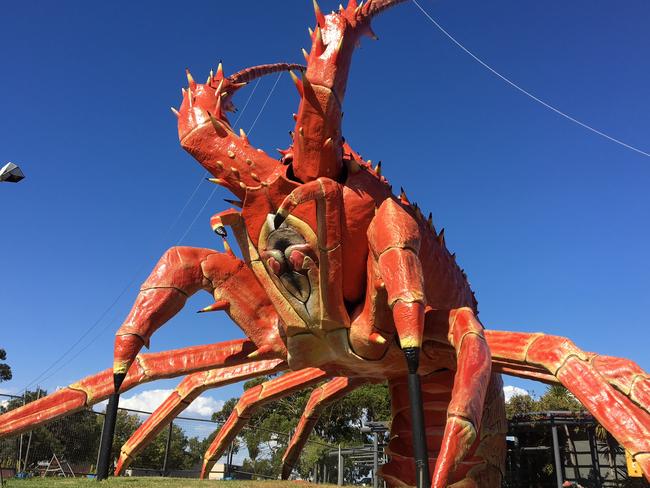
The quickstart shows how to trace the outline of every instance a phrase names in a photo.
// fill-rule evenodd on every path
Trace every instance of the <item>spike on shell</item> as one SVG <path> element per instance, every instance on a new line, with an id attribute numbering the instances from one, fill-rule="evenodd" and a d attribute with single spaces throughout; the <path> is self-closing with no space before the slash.
<path id="1" fill-rule="evenodd" d="M 196 87 L 196 83 L 189 70 L 189 68 L 186 68 L 186 75 L 188 82 L 188 84 L 189 88 L 193 89 Z"/>
<path id="2" fill-rule="evenodd" d="M 243 202 L 239 201 L 240 200 L 224 199 L 224 201 L 230 204 L 239 208 L 243 208 Z"/>
<path id="3" fill-rule="evenodd" d="M 440 245 L 444 248 L 446 247 L 444 233 L 445 235 L 445 230 L 443 227 L 437 237 L 437 239 Z"/>
<path id="4" fill-rule="evenodd" d="M 228 132 L 221 122 L 216 118 L 209 112 L 208 111 L 208 115 L 217 135 L 220 137 L 226 137 Z"/>
<path id="5" fill-rule="evenodd" d="M 303 84 L 302 82 L 291 69 L 289 72 L 292 79 L 298 91 L 300 96 L 303 97 Z"/>
<path id="6" fill-rule="evenodd" d="M 217 311 L 224 310 L 228 308 L 229 306 L 229 302 L 225 300 L 217 300 L 216 302 L 198 311 L 197 313 L 201 313 Z"/>
<path id="7" fill-rule="evenodd" d="M 317 2 L 317 0 L 313 0 L 313 5 L 317 23 L 320 27 L 325 25 L 325 17 L 322 12 Z"/>

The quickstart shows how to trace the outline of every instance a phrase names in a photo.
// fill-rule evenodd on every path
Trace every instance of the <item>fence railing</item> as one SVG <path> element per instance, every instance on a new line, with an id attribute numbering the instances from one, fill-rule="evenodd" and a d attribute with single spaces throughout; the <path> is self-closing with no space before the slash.
<path id="1" fill-rule="evenodd" d="M 549 469 L 560 474 L 562 479 L 576 480 L 585 486 L 596 488 L 631 486 L 628 479 L 623 450 L 597 439 L 594 433 L 597 426 L 591 417 L 571 415 L 560 418 L 557 412 L 545 417 L 518 418 L 510 422 L 508 454 L 504 486 L 556 486 L 555 473 L 536 480 L 529 477 Z M 57 462 L 78 475 L 94 474 L 96 465 L 104 417 L 103 412 L 87 409 L 53 421 L 17 436 L 0 439 L 0 477 L 6 478 L 19 473 L 41 474 L 49 468 L 48 473 L 56 474 Z M 197 477 L 201 469 L 203 453 L 223 423 L 209 419 L 179 416 L 136 456 L 131 464 L 131 474 L 182 477 Z M 120 408 L 113 447 L 113 455 L 116 460 L 122 446 L 152 412 Z M 233 456 L 236 446 L 232 446 L 222 460 L 220 470 L 225 474 L 252 477 L 277 477 L 278 473 L 267 468 L 265 472 L 256 472 L 247 467 L 233 466 Z M 337 482 L 333 471 L 336 463 L 333 459 L 328 467 L 326 454 L 313 468 L 311 478 L 315 480 Z M 24 405 L 25 398 L 0 393 L 0 411 Z M 253 427 L 271 433 L 276 448 L 285 446 L 291 434 Z M 309 439 L 309 443 L 326 453 L 336 446 Z M 553 458 L 553 451 L 559 451 L 559 458 Z M 555 441 L 550 432 L 555 429 Z"/>
<path id="2" fill-rule="evenodd" d="M 105 412 L 87 409 L 50 422 L 20 435 L 0 439 L 0 466 L 5 478 L 19 473 L 38 475 L 43 473 L 56 455 L 55 466 L 57 461 L 68 467 L 77 475 L 86 475 L 95 473 Z M 223 423 L 209 419 L 184 416 L 178 416 L 145 449 L 136 456 L 131 464 L 129 473 L 145 476 L 199 477 L 203 455 L 214 435 Z M 112 455 L 117 460 L 121 447 L 152 412 L 125 408 L 119 409 Z M 236 445 L 231 447 L 218 463 L 226 466 L 219 468 L 227 475 L 239 474 L 248 477 L 277 477 L 277 474 L 257 473 L 233 465 L 233 451 L 238 450 Z M 0 393 L 0 409 L 12 409 L 24 404 L 24 398 Z M 258 430 L 265 430 L 282 443 L 287 443 L 290 434 L 254 427 Z M 308 442 L 324 448 L 333 448 L 330 444 L 309 440 Z"/>

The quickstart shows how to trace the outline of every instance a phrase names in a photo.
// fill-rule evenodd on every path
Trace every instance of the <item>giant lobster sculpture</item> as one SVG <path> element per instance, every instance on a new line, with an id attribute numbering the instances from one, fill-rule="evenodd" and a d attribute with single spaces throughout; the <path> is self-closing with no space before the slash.
<path id="1" fill-rule="evenodd" d="M 202 476 L 206 475 L 258 405 L 317 384 L 284 458 L 283 477 L 288 477 L 323 407 L 366 382 L 389 382 L 393 416 L 388 452 L 391 458 L 380 473 L 390 486 L 415 485 L 417 461 L 420 474 L 431 470 L 432 487 L 499 487 L 505 458 L 505 416 L 500 373 L 564 385 L 634 457 L 650 480 L 650 377 L 631 361 L 584 352 L 567 339 L 548 335 L 484 330 L 476 315 L 477 304 L 465 274 L 446 247 L 444 236 L 403 193 L 396 197 L 380 170 L 362 159 L 343 138 L 341 130 L 342 105 L 353 52 L 363 35 L 374 37 L 370 22 L 374 15 L 404 0 L 371 0 L 364 4 L 350 0 L 348 6 L 325 16 L 315 4 L 316 21 L 306 66 L 282 64 L 256 66 L 226 77 L 221 67 L 201 85 L 190 76 L 177 114 L 180 144 L 214 176 L 212 181 L 236 194 L 235 207 L 211 218 L 212 229 L 224 240 L 225 252 L 177 246 L 166 252 L 142 287 L 132 309 L 116 336 L 114 369 L 104 371 L 0 417 L 0 436 L 15 434 L 108 398 L 116 385 L 121 391 L 160 378 L 187 375 L 179 386 L 122 448 L 116 472 L 122 473 L 136 454 L 198 395 L 206 389 L 272 373 L 286 372 L 257 387 L 247 390 L 205 454 Z M 301 97 L 291 146 L 276 160 L 252 146 L 244 132 L 234 133 L 226 116 L 236 92 L 253 78 L 289 69 Z M 138 354 L 155 331 L 181 310 L 189 296 L 201 290 L 209 292 L 216 301 L 201 312 L 226 311 L 248 338 L 158 353 Z M 226 241 L 229 226 L 244 257 L 237 258 Z M 419 405 L 409 405 L 409 383 Z"/>

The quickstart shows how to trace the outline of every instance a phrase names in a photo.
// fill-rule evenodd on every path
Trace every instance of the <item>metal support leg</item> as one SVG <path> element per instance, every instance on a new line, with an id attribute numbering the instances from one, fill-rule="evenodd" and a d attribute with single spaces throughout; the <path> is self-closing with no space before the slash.
<path id="1" fill-rule="evenodd" d="M 414 456 L 416 469 L 416 480 L 417 488 L 430 488 L 431 479 L 429 468 L 423 406 L 421 391 L 420 379 L 417 371 L 419 364 L 419 349 L 415 348 L 406 348 L 404 351 L 409 371 L 408 376 L 408 386 L 412 423 Z"/>
<path id="2" fill-rule="evenodd" d="M 563 480 L 563 472 L 560 455 L 559 444 L 557 430 L 557 426 L 554 424 L 552 424 L 552 428 L 553 450 L 554 454 L 555 468 L 557 484 L 557 488 L 562 488 Z"/>
<path id="3" fill-rule="evenodd" d="M 114 393 L 109 398 L 104 421 L 104 425 L 102 433 L 99 462 L 97 469 L 97 480 L 103 480 L 108 478 L 111 461 L 111 452 L 113 441 L 117 416 L 119 400 L 119 393 Z"/>

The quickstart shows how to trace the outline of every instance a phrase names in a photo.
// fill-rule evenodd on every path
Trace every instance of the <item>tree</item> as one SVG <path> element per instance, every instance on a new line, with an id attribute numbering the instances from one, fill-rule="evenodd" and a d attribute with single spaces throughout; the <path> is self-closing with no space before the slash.
<path id="1" fill-rule="evenodd" d="M 506 415 L 508 420 L 512 420 L 514 416 L 519 415 L 537 412 L 554 411 L 570 411 L 574 412 L 586 410 L 578 400 L 562 385 L 551 385 L 538 400 L 529 395 L 514 395 L 506 404 Z"/>
<path id="2" fill-rule="evenodd" d="M 515 416 L 537 411 L 537 401 L 529 395 L 523 394 L 518 394 L 511 397 L 506 403 L 506 416 L 509 421 Z"/>
<path id="3" fill-rule="evenodd" d="M 547 390 L 540 398 L 538 402 L 538 410 L 543 411 L 570 411 L 577 412 L 586 410 L 579 401 L 562 385 L 551 385 Z"/>
<path id="4" fill-rule="evenodd" d="M 305 449 L 297 468 L 304 478 L 317 462 L 334 462 L 324 454 L 339 443 L 345 445 L 359 444 L 370 440 L 359 430 L 365 421 L 386 420 L 390 418 L 390 399 L 387 384 L 364 385 L 324 409 L 316 426 Z M 309 388 L 291 394 L 282 399 L 263 406 L 253 413 L 247 427 L 240 435 L 248 450 L 249 456 L 244 465 L 247 470 L 268 476 L 277 476 L 280 469 L 282 457 L 289 440 L 288 434 L 296 428 L 313 388 Z M 214 421 L 225 422 L 240 399 L 231 398 L 225 402 L 221 410 L 212 415 Z M 272 379 L 268 376 L 250 380 L 244 384 L 244 391 Z"/>
<path id="5" fill-rule="evenodd" d="M 550 411 L 584 411 L 585 409 L 575 397 L 562 385 L 550 385 L 542 396 L 537 399 L 528 395 L 514 395 L 506 404 L 506 415 L 509 421 L 518 416 L 526 416 L 525 420 L 534 422 L 524 429 L 515 429 L 521 445 L 539 445 L 548 446 L 552 444 L 551 432 L 546 424 L 535 425 L 534 421 L 543 417 L 542 413 Z M 554 469 L 554 464 L 551 451 L 541 452 L 526 455 L 526 471 L 527 481 L 532 484 L 543 483 L 550 483 L 555 478 Z M 565 425 L 558 433 L 560 437 L 560 442 L 568 444 L 567 454 L 575 470 L 575 477 L 578 477 L 577 466 L 578 462 L 575 452 L 574 439 L 579 432 L 578 428 L 570 429 Z"/>
<path id="6" fill-rule="evenodd" d="M 172 428 L 170 448 L 168 453 L 166 466 L 168 470 L 181 469 L 192 469 L 199 461 L 208 445 L 195 438 L 189 440 L 180 426 L 173 424 Z M 167 445 L 168 429 L 164 429 L 160 434 L 139 453 L 135 457 L 132 463 L 133 467 L 153 469 L 162 469 Z M 122 446 L 142 423 L 141 417 L 119 409 L 116 423 L 115 434 L 112 450 L 114 457 L 118 457 Z"/>
<path id="7" fill-rule="evenodd" d="M 227 400 L 219 411 L 213 413 L 211 417 L 213 421 L 223 423 L 228 419 L 239 399 L 237 398 L 231 398 Z"/>
<path id="8" fill-rule="evenodd" d="M 0 382 L 12 380 L 12 374 L 11 369 L 9 365 L 5 363 L 0 363 Z M 6 360 L 6 352 L 4 349 L 0 349 L 0 360 Z"/>
<path id="9" fill-rule="evenodd" d="M 22 457 L 24 461 L 27 456 L 26 465 L 28 470 L 34 467 L 38 461 L 49 461 L 54 453 L 60 459 L 64 459 L 78 469 L 87 469 L 94 463 L 96 459 L 101 427 L 96 418 L 96 414 L 88 410 L 83 410 L 44 425 L 37 427 L 26 433 L 24 437 Z M 35 391 L 25 391 L 24 402 L 29 403 L 48 394 L 42 390 Z M 23 398 L 13 398 L 5 407 L 0 409 L 0 413 L 17 408 L 23 405 Z M 16 457 L 16 449 L 12 447 L 11 457 Z M 2 452 L 1 457 L 5 458 L 6 453 Z M 2 443 L 7 446 L 11 443 Z M 29 451 L 26 449 L 29 444 Z"/>

